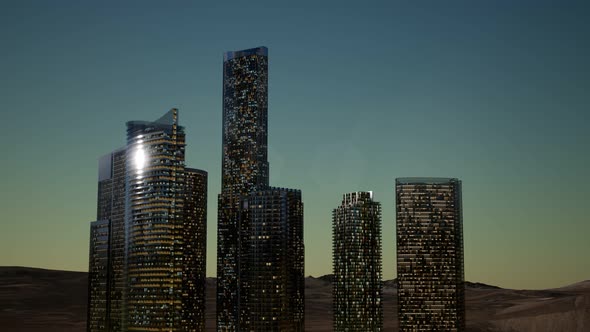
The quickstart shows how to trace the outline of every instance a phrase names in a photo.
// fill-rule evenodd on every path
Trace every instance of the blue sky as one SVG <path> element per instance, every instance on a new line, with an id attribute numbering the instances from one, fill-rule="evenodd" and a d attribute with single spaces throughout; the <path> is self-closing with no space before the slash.
<path id="1" fill-rule="evenodd" d="M 85 3 L 70 1 L 0 1 L 0 81 L 1 139 L 0 265 L 21 265 L 74 270 L 87 270 L 89 222 L 95 219 L 98 157 L 125 144 L 125 121 L 156 119 L 172 107 L 180 108 L 180 120 L 187 130 L 187 165 L 209 171 L 208 276 L 215 273 L 216 235 L 216 198 L 220 189 L 222 52 L 265 45 L 269 48 L 269 159 L 272 185 L 302 189 L 305 208 L 306 276 L 331 273 L 331 210 L 338 205 L 344 192 L 372 189 L 383 206 L 383 255 L 385 279 L 395 277 L 394 178 L 412 176 L 459 177 L 463 182 L 466 279 L 519 288 L 553 287 L 589 278 L 590 226 L 586 200 L 590 196 L 589 113 L 590 6 L 583 1 L 411 2 L 300 2 L 286 5 L 274 2 L 164 2 L 144 1 Z"/>

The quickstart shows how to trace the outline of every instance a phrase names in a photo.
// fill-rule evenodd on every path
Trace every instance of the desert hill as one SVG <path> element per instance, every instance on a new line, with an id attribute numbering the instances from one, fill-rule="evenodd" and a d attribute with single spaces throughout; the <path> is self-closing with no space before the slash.
<path id="1" fill-rule="evenodd" d="M 475 332 L 487 331 L 502 332 L 590 332 L 590 281 L 583 281 L 566 287 L 543 290 L 521 290 L 503 289 L 495 286 L 478 283 L 466 282 L 467 321 L 468 331 Z M 60 271 L 21 267 L 0 267 L 0 327 L 3 332 L 64 331 L 81 332 L 85 331 L 87 296 L 87 274 L 83 272 Z M 331 275 L 316 277 L 306 277 L 306 331 L 328 332 L 332 330 L 332 318 Z M 384 281 L 384 331 L 397 331 L 397 324 L 395 279 Z M 207 278 L 207 331 L 214 331 L 215 305 L 215 279 Z"/>

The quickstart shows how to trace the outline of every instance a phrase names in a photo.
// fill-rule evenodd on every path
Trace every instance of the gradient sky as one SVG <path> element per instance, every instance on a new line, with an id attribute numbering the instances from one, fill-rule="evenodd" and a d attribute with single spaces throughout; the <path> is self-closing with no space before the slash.
<path id="1" fill-rule="evenodd" d="M 216 1 L 134 2 L 24 1 L 0 1 L 0 155 L 0 264 L 87 271 L 89 223 L 96 218 L 98 157 L 124 145 L 126 120 L 155 120 L 172 107 L 180 108 L 180 120 L 187 130 L 187 165 L 209 171 L 208 252 L 208 275 L 215 275 L 216 237 L 216 199 L 220 189 L 223 52 L 265 45 L 269 48 L 269 151 L 271 185 L 302 189 L 305 208 L 306 275 L 331 274 L 331 210 L 339 204 L 343 193 L 371 189 L 383 207 L 383 266 L 385 279 L 395 277 L 394 178 L 412 176 L 458 177 L 463 181 L 465 258 L 465 279 L 516 288 L 550 288 L 590 278 L 590 212 L 590 154 L 590 6 L 587 1 L 411 1 L 363 2 L 326 1 L 291 4 Z"/>

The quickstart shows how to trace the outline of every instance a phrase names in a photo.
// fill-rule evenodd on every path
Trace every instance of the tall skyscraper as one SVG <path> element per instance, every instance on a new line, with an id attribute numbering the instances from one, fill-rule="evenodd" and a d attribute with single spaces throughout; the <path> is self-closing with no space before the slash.
<path id="1" fill-rule="evenodd" d="M 184 236 L 183 243 L 183 258 L 184 266 L 182 282 L 183 286 L 182 326 L 186 328 L 182 331 L 200 332 L 205 330 L 205 293 L 206 271 L 206 243 L 207 227 L 206 223 L 207 205 L 207 172 L 191 168 L 185 168 L 185 186 L 183 232 Z"/>
<path id="2" fill-rule="evenodd" d="M 184 158 L 185 140 L 184 129 L 178 125 L 178 114 L 176 109 L 172 109 L 156 122 L 138 121 L 131 121 L 127 123 L 127 247 L 127 272 L 128 285 L 126 296 L 126 329 L 130 331 L 180 331 L 182 304 L 182 285 L 184 182 Z"/>
<path id="3" fill-rule="evenodd" d="M 396 228 L 397 250 L 398 302 L 399 331 L 465 331 L 465 319 L 462 218 L 461 182 L 457 179 L 446 178 L 397 178 L 396 183 Z"/>
<path id="4" fill-rule="evenodd" d="M 88 302 L 87 325 L 87 332 L 109 332 L 109 290 L 108 285 L 109 267 L 108 260 L 110 220 L 99 220 L 91 223 L 90 238 L 90 245 L 88 279 Z"/>
<path id="5" fill-rule="evenodd" d="M 381 238 L 381 204 L 373 200 L 372 192 L 353 192 L 344 195 L 341 205 L 333 211 L 333 274 L 334 331 L 341 332 L 382 331 L 383 325 L 382 292 Z"/>
<path id="6" fill-rule="evenodd" d="M 123 298 L 126 285 L 126 281 L 124 273 L 125 255 L 125 219 L 126 153 L 125 149 L 118 149 L 111 154 L 112 175 L 111 217 L 109 249 L 110 272 L 109 279 L 109 297 L 110 303 L 109 310 L 110 332 L 123 332 L 122 322 L 124 306 Z"/>
<path id="7" fill-rule="evenodd" d="M 121 321 L 123 306 L 123 292 L 125 287 L 124 270 L 124 250 L 125 240 L 124 225 L 125 203 L 124 199 L 125 193 L 125 149 L 119 149 L 99 159 L 99 169 L 97 211 L 97 221 L 91 224 L 90 252 L 89 261 L 89 314 L 87 322 L 87 331 L 102 331 L 117 332 L 122 331 Z"/>
<path id="8" fill-rule="evenodd" d="M 303 204 L 301 200 L 301 194 L 299 190 L 271 187 L 266 190 L 254 192 L 248 198 L 245 209 L 247 215 L 250 220 L 250 250 L 247 264 L 249 268 L 251 278 L 249 284 L 248 314 L 250 331 L 276 331 L 295 332 L 304 331 L 304 255 L 303 232 Z"/>
<path id="9" fill-rule="evenodd" d="M 269 183 L 269 169 L 267 157 L 267 120 L 268 52 L 265 47 L 225 53 L 223 67 L 223 91 L 222 186 L 218 201 L 218 241 L 217 264 L 217 331 L 242 331 L 247 329 L 247 323 L 240 324 L 242 319 L 247 321 L 248 278 L 246 261 L 248 254 L 249 227 L 248 218 L 244 218 L 242 207 L 243 201 L 249 193 L 266 188 Z"/>
<path id="10" fill-rule="evenodd" d="M 299 214 L 294 195 L 300 198 L 300 191 L 269 188 L 269 167 L 267 156 L 268 51 L 265 46 L 241 51 L 228 52 L 224 55 L 223 72 L 223 121 L 222 188 L 218 200 L 217 302 L 217 331 L 274 331 L 276 326 L 299 326 L 303 320 L 303 291 L 297 286 L 291 287 L 290 283 L 296 283 L 303 279 L 303 258 L 289 261 L 280 272 L 275 270 L 270 261 L 260 265 L 270 247 L 269 241 L 253 241 L 260 236 L 265 236 L 264 240 L 274 241 L 297 246 L 277 252 L 275 258 L 286 263 L 288 255 L 303 252 L 303 234 L 299 240 L 285 240 L 289 235 L 289 229 L 275 229 L 271 240 L 270 235 L 257 235 L 262 214 L 267 221 L 280 225 L 297 224 L 291 220 Z M 270 212 L 279 206 L 260 204 L 253 206 L 250 201 L 275 196 L 283 197 L 292 207 L 281 206 L 286 215 Z M 284 288 L 282 292 L 275 287 L 273 295 L 260 288 L 263 283 L 270 284 L 274 282 Z M 262 322 L 267 317 L 276 317 L 276 325 L 267 325 Z M 292 304 L 285 302 L 284 295 L 296 294 Z M 275 303 L 284 303 L 279 315 L 275 310 Z M 265 299 L 257 297 L 264 291 Z"/>
<path id="11" fill-rule="evenodd" d="M 265 46 L 241 51 L 226 52 L 224 56 L 223 71 L 223 131 L 222 146 L 223 150 L 222 163 L 222 194 L 228 196 L 243 196 L 257 190 L 264 189 L 269 186 L 269 166 L 267 157 L 268 75 L 268 51 Z"/>
<path id="12" fill-rule="evenodd" d="M 183 127 L 178 125 L 178 111 L 174 108 L 156 121 L 131 121 L 127 123 L 127 146 L 101 158 L 99 162 L 99 183 L 97 213 L 97 221 L 91 223 L 88 331 L 204 331 L 207 179 L 207 172 L 184 167 L 185 138 Z"/>

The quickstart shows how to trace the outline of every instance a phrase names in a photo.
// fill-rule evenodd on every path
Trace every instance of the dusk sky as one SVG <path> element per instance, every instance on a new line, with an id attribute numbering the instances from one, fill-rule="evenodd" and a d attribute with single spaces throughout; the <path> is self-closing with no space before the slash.
<path id="1" fill-rule="evenodd" d="M 271 185 L 301 189 L 305 208 L 306 275 L 331 274 L 331 214 L 347 191 L 370 190 L 382 205 L 383 269 L 386 280 L 395 277 L 394 178 L 420 176 L 457 177 L 463 181 L 465 279 L 513 288 L 550 288 L 590 279 L 590 19 L 589 1 L 351 1 L 268 2 L 192 1 L 124 1 L 81 2 L 77 1 L 0 1 L 0 153 L 2 157 L 0 180 L 0 264 L 86 271 L 88 267 L 89 226 L 96 217 L 98 157 L 124 145 L 128 120 L 154 120 L 176 106 L 187 135 L 186 165 L 209 171 L 207 275 L 216 275 L 217 196 L 221 186 L 222 64 L 224 51 L 266 46 L 269 50 L 269 156 Z"/>

